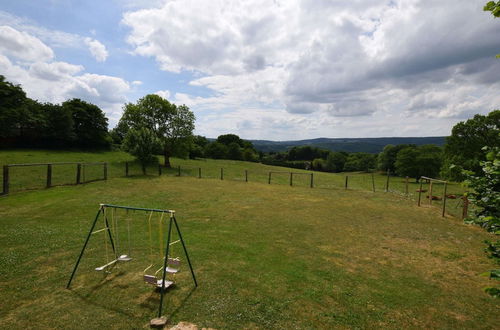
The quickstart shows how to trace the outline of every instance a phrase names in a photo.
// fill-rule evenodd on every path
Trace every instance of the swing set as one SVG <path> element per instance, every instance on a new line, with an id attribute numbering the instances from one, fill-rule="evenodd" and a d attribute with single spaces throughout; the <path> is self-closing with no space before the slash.
<path id="1" fill-rule="evenodd" d="M 130 217 L 126 216 L 127 232 L 127 237 L 126 244 L 121 244 L 118 225 L 118 219 L 116 215 L 116 209 L 123 209 L 127 211 L 140 211 L 150 215 L 147 216 L 147 223 L 149 242 L 149 264 L 143 271 L 142 278 L 144 282 L 153 286 L 160 291 L 160 301 L 158 314 L 158 318 L 152 320 L 152 322 L 159 319 L 163 319 L 162 314 L 163 300 L 166 289 L 173 285 L 175 274 L 179 272 L 179 268 L 181 261 L 179 258 L 172 255 L 173 246 L 180 243 L 182 246 L 196 288 L 198 285 L 182 235 L 175 217 L 175 211 L 157 209 L 132 207 L 107 204 L 100 204 L 99 208 L 68 282 L 66 288 L 69 289 L 89 241 L 92 236 L 102 232 L 104 238 L 105 264 L 95 268 L 95 271 L 110 273 L 113 267 L 119 263 L 132 261 L 131 242 L 131 221 Z M 160 261 L 156 260 L 153 245 L 153 220 L 154 214 L 158 214 L 158 230 L 157 228 L 159 242 L 158 246 Z M 171 242 L 174 226 L 179 239 Z M 100 219 L 101 219 L 103 227 L 99 229 L 95 229 Z M 164 232 L 164 228 L 167 232 L 167 238 L 165 239 Z M 161 265 L 156 269 L 155 265 Z M 126 250 L 126 254 L 121 253 Z"/>

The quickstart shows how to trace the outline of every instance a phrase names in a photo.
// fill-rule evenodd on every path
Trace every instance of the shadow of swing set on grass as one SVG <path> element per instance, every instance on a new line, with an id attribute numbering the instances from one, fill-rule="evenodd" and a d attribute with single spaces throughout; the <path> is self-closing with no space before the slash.
<path id="1" fill-rule="evenodd" d="M 138 211 L 147 214 L 147 223 L 149 243 L 149 264 L 143 271 L 143 282 L 153 286 L 155 290 L 159 291 L 160 299 L 157 317 L 150 321 L 150 326 L 164 326 L 168 320 L 163 314 L 163 301 L 166 290 L 175 284 L 174 277 L 179 272 L 180 260 L 177 256 L 173 258 L 171 246 L 181 243 L 194 284 L 194 288 L 198 286 L 194 271 L 177 221 L 173 210 L 145 208 L 105 204 L 100 204 L 99 208 L 67 284 L 65 288 L 69 289 L 91 237 L 100 233 L 104 236 L 104 248 L 106 263 L 94 269 L 99 272 L 110 272 L 113 267 L 120 263 L 133 261 L 132 248 L 131 217 L 125 217 L 126 225 L 126 244 L 121 244 L 120 236 L 124 236 L 123 229 L 120 233 L 118 222 L 120 221 L 116 215 L 117 210 L 126 210 L 128 216 L 128 211 Z M 157 223 L 158 243 L 160 261 L 155 260 L 153 237 L 155 222 Z M 178 239 L 173 241 L 173 229 L 177 233 Z M 99 220 L 103 228 L 97 228 Z M 126 250 L 128 254 L 120 254 Z M 159 268 L 154 267 L 159 264 Z"/>

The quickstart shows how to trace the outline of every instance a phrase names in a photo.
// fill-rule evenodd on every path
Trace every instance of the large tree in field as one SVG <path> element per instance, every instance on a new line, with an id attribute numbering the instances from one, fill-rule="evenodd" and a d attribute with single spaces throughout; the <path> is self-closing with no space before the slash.
<path id="1" fill-rule="evenodd" d="M 169 158 L 181 148 L 187 147 L 186 140 L 189 140 L 194 129 L 195 116 L 186 105 L 178 106 L 159 96 L 154 94 L 150 94 L 138 100 L 136 104 L 130 103 L 126 104 L 124 108 L 124 112 L 119 125 L 124 125 L 130 129 L 135 129 L 146 128 L 154 132 L 160 141 L 163 151 L 165 167 L 171 167 Z"/>
<path id="2" fill-rule="evenodd" d="M 421 146 L 408 146 L 402 149 L 397 153 L 395 165 L 396 174 L 403 176 L 414 177 L 418 183 L 421 176 L 433 177 L 437 177 L 442 163 L 442 152 L 441 148 L 434 145 L 423 145 Z"/>
<path id="3" fill-rule="evenodd" d="M 444 164 L 442 170 L 442 175 L 453 180 L 462 180 L 461 171 L 463 169 L 472 171 L 477 174 L 482 173 L 480 162 L 485 160 L 485 156 L 482 147 L 494 147 L 500 145 L 500 138 L 498 134 L 500 127 L 500 110 L 495 110 L 485 116 L 477 114 L 471 119 L 464 122 L 460 122 L 453 127 L 451 136 L 447 137 L 444 149 Z"/>

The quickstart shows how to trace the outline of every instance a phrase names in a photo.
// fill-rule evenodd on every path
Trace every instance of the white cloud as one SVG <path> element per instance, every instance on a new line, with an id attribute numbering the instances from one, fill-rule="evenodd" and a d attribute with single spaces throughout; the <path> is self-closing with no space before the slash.
<path id="1" fill-rule="evenodd" d="M 163 98 L 168 100 L 169 99 L 171 94 L 170 91 L 166 90 L 161 90 L 156 92 L 155 93 L 155 94 Z"/>
<path id="2" fill-rule="evenodd" d="M 0 49 L 3 54 L 14 57 L 19 60 L 30 61 L 42 61 L 51 60 L 54 56 L 53 51 L 46 45 L 38 39 L 24 32 L 19 31 L 5 25 L 0 27 Z"/>
<path id="3" fill-rule="evenodd" d="M 336 136 L 355 134 L 367 136 L 409 134 L 447 134 L 454 122 L 475 112 L 486 113 L 498 105 L 499 98 L 494 91 L 500 90 L 498 62 L 493 57 L 498 51 L 498 40 L 492 36 L 500 34 L 500 26 L 482 11 L 482 2 L 463 0 L 433 1 L 429 0 L 355 1 L 229 1 L 223 0 L 205 1 L 188 0 L 184 1 L 166 1 L 154 7 L 124 13 L 122 22 L 131 29 L 127 40 L 136 54 L 155 58 L 161 69 L 172 72 L 191 71 L 200 76 L 189 83 L 193 86 L 212 90 L 212 95 L 203 97 L 175 92 L 175 102 L 186 103 L 198 112 L 199 123 L 223 128 L 213 111 L 227 119 L 227 127 L 250 134 L 252 128 L 256 138 L 265 133 L 261 129 L 272 122 L 274 114 L 280 114 L 282 122 L 288 123 L 287 116 L 295 118 L 290 127 L 301 128 L 301 138 L 322 135 Z M 437 120 L 419 129 L 413 122 L 418 115 Z M 317 121 L 319 117 L 325 123 L 308 132 L 306 123 Z M 240 122 L 229 115 L 233 111 L 245 122 Z M 256 114 L 268 118 L 262 124 Z M 348 127 L 336 126 L 340 122 Z M 333 125 L 330 130 L 325 124 Z"/>
<path id="4" fill-rule="evenodd" d="M 89 47 L 89 50 L 93 57 L 99 62 L 104 62 L 108 56 L 108 53 L 105 46 L 100 42 L 97 40 L 88 37 L 84 39 L 85 44 Z"/>
<path id="5" fill-rule="evenodd" d="M 79 98 L 97 105 L 103 109 L 113 124 L 118 120 L 121 113 L 121 108 L 127 100 L 127 95 L 130 90 L 130 84 L 121 78 L 84 72 L 85 68 L 81 65 L 77 65 L 64 62 L 52 61 L 54 56 L 53 50 L 35 37 L 25 32 L 21 32 L 9 27 L 0 29 L 0 39 L 9 41 L 4 43 L 0 42 L 0 47 L 7 56 L 0 54 L 0 73 L 5 75 L 6 79 L 16 84 L 20 84 L 29 97 L 44 102 L 59 103 L 72 98 Z M 22 43 L 22 47 L 12 48 L 10 46 Z"/>

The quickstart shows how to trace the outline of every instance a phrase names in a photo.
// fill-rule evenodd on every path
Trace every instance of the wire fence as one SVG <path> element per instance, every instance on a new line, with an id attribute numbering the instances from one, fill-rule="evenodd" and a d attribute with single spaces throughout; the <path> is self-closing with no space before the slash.
<path id="1" fill-rule="evenodd" d="M 71 162 L 63 163 L 23 164 L 11 164 L 3 166 L 3 195 L 14 191 L 49 188 L 53 186 L 81 184 L 99 180 L 105 180 L 109 177 L 127 177 L 147 175 L 160 176 L 165 175 L 183 177 L 195 177 L 201 179 L 211 179 L 286 185 L 293 187 L 303 187 L 327 189 L 344 189 L 392 193 L 414 201 L 416 205 L 424 207 L 429 206 L 439 208 L 443 216 L 447 214 L 457 217 L 465 218 L 474 206 L 469 204 L 464 195 L 465 191 L 462 185 L 424 177 L 419 180 L 394 176 L 389 173 L 372 172 L 366 173 L 329 173 L 294 169 L 289 171 L 279 170 L 272 166 L 264 166 L 250 170 L 235 166 L 218 167 L 212 166 L 191 166 L 183 164 L 175 164 L 170 168 L 166 168 L 158 164 L 150 165 L 143 167 L 136 161 L 111 164 L 110 168 L 106 162 L 92 163 Z"/>

